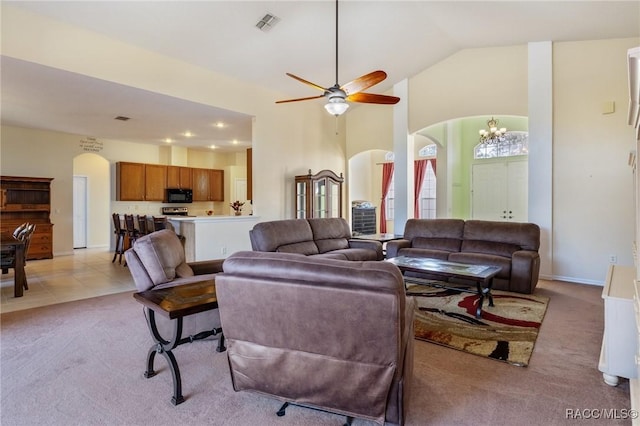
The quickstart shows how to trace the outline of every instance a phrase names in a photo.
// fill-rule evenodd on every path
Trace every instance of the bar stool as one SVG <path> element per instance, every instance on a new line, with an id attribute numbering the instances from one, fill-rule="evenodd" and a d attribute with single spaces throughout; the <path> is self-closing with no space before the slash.
<path id="1" fill-rule="evenodd" d="M 134 219 L 133 214 L 125 214 L 124 216 L 125 222 L 126 234 L 129 240 L 129 247 L 132 247 L 136 240 L 139 236 L 139 230 L 135 228 Z"/>
<path id="2" fill-rule="evenodd" d="M 138 225 L 139 236 L 143 236 L 149 233 L 147 225 L 147 219 L 146 215 L 137 215 L 137 219 Z"/>
<path id="3" fill-rule="evenodd" d="M 157 231 L 162 229 L 166 229 L 167 223 L 167 218 L 163 216 L 158 217 L 154 216 L 153 217 L 154 231 Z"/>
<path id="4" fill-rule="evenodd" d="M 124 238 L 126 234 L 126 230 L 121 228 L 121 223 L 120 216 L 117 212 L 112 214 L 114 229 L 115 239 L 116 237 L 115 243 L 114 256 L 112 260 L 113 264 L 119 255 L 119 263 L 122 264 L 122 256 L 124 252 Z"/>

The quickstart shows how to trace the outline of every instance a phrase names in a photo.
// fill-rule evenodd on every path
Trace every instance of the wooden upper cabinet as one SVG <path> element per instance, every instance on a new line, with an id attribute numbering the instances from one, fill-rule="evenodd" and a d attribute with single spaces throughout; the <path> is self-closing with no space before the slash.
<path id="1" fill-rule="evenodd" d="M 145 179 L 145 164 L 139 163 L 118 162 L 116 165 L 116 199 L 119 201 L 137 201 L 144 200 L 145 192 L 145 187 L 144 183 Z"/>
<path id="2" fill-rule="evenodd" d="M 167 166 L 167 188 L 171 188 L 192 189 L 193 187 L 192 169 L 188 167 L 176 166 Z"/>
<path id="3" fill-rule="evenodd" d="M 210 201 L 224 201 L 224 170 L 212 169 L 214 170 L 210 170 Z"/>
<path id="4" fill-rule="evenodd" d="M 163 201 L 165 198 L 165 193 L 167 178 L 167 165 L 145 164 L 145 176 L 144 185 L 145 191 L 144 200 L 149 201 Z"/>
<path id="5" fill-rule="evenodd" d="M 193 186 L 193 201 L 209 201 L 210 193 L 210 170 L 206 169 L 192 168 Z"/>
<path id="6" fill-rule="evenodd" d="M 212 169 L 203 169 L 195 168 L 192 169 L 193 179 L 193 201 L 224 201 L 224 170 Z"/>
<path id="7" fill-rule="evenodd" d="M 193 201 L 224 201 L 224 171 L 220 170 L 138 163 L 118 162 L 116 166 L 116 200 L 121 201 L 165 201 L 167 188 L 193 189 Z"/>

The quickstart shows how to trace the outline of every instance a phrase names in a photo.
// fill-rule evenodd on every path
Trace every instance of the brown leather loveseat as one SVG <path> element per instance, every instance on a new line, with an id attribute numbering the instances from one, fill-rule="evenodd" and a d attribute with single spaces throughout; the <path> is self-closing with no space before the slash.
<path id="1" fill-rule="evenodd" d="M 380 260 L 384 259 L 381 242 L 352 239 L 351 230 L 346 220 L 342 218 L 312 218 L 269 221 L 257 223 L 249 233 L 253 251 L 294 253 L 304 255 L 355 261 Z"/>
<path id="2" fill-rule="evenodd" d="M 540 259 L 538 252 L 540 244 L 540 230 L 537 224 L 474 220 L 446 219 L 409 219 L 406 224 L 403 239 L 388 242 L 386 248 L 388 258 L 403 256 L 433 258 L 471 264 L 495 265 L 501 268 L 493 283 L 493 289 L 529 294 L 533 293 L 539 277 Z"/>
<path id="3" fill-rule="evenodd" d="M 402 274 L 393 264 L 376 261 L 356 262 L 279 253 L 250 252 L 236 252 L 226 259 L 223 265 L 224 272 L 216 276 L 216 290 L 225 337 L 233 387 L 237 391 L 246 390 L 274 397 L 281 401 L 388 424 L 399 425 L 404 423 L 404 407 L 408 400 L 408 390 L 413 368 L 413 324 L 415 303 L 412 297 L 406 297 Z"/>

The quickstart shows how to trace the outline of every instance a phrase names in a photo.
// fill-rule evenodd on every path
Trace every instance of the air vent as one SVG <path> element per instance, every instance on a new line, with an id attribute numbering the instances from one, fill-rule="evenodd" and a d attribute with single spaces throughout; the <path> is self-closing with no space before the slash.
<path id="1" fill-rule="evenodd" d="M 115 120 L 126 121 L 130 120 L 130 117 L 122 116 L 117 116 L 116 115 Z"/>
<path id="2" fill-rule="evenodd" d="M 259 29 L 264 32 L 269 31 L 276 23 L 280 21 L 280 19 L 274 15 L 267 13 L 255 26 Z"/>

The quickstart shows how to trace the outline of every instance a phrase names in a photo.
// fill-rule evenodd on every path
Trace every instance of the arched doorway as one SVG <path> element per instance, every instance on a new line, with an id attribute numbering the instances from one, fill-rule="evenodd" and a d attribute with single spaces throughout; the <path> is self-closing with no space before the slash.
<path id="1" fill-rule="evenodd" d="M 74 189 L 73 209 L 74 213 L 74 243 L 76 232 L 85 234 L 85 247 L 90 248 L 104 247 L 108 248 L 110 244 L 110 168 L 109 161 L 99 155 L 91 153 L 83 153 L 73 158 L 73 167 L 74 183 L 76 177 L 80 178 L 86 185 L 83 195 L 77 197 Z M 85 218 L 75 217 L 76 213 L 83 214 Z M 77 230 L 76 226 L 82 226 L 85 230 Z"/>

